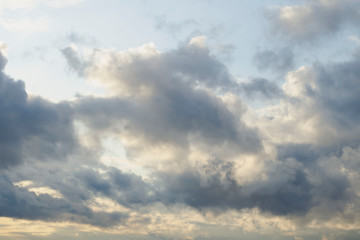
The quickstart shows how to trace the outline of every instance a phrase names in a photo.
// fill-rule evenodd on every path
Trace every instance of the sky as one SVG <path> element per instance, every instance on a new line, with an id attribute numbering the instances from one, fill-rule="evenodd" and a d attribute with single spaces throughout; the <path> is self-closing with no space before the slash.
<path id="1" fill-rule="evenodd" d="M 179 240 L 358 240 L 360 236 L 360 0 L 292 0 L 246 1 L 191 0 L 176 1 L 158 0 L 0 0 L 0 240 L 64 239 Z"/>

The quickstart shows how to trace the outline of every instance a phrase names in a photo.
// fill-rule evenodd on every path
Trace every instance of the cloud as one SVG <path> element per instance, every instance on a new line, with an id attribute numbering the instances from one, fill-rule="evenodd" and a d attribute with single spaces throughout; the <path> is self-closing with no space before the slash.
<path id="1" fill-rule="evenodd" d="M 205 168 L 215 170 L 213 174 L 209 173 L 202 177 L 201 172 L 191 171 L 175 176 L 167 175 L 164 182 L 167 186 L 165 194 L 163 193 L 168 202 L 172 203 L 177 202 L 181 202 L 201 210 L 210 209 L 235 209 L 239 210 L 244 209 L 258 208 L 263 211 L 272 213 L 276 215 L 303 215 L 312 207 L 311 198 L 311 185 L 304 174 L 301 169 L 290 169 L 286 164 L 277 166 L 279 169 L 273 173 L 269 172 L 269 174 L 275 174 L 266 182 L 261 182 L 256 186 L 251 184 L 239 185 L 233 175 L 233 166 L 228 162 L 210 162 Z M 276 178 L 277 173 L 283 179 Z M 275 180 L 280 180 L 277 184 Z"/>
<path id="2" fill-rule="evenodd" d="M 209 89 L 227 90 L 237 86 L 228 73 L 224 65 L 209 55 L 209 49 L 198 39 L 190 44 L 182 46 L 175 50 L 163 53 L 159 53 L 153 45 L 145 45 L 140 48 L 118 53 L 105 50 L 96 50 L 83 58 L 72 48 L 67 48 L 62 51 L 71 67 L 78 73 L 99 81 L 104 86 L 111 91 L 112 97 L 106 98 L 98 98 L 88 97 L 80 98 L 74 106 L 78 118 L 87 124 L 90 129 L 98 129 L 99 134 L 108 134 L 115 125 L 117 130 L 112 132 L 119 135 L 125 146 L 128 157 L 142 155 L 146 158 L 149 150 L 154 151 L 159 148 L 171 149 L 168 155 L 175 155 L 168 158 L 169 162 L 186 162 L 184 158 L 192 154 L 192 148 L 207 152 L 211 151 L 227 155 L 234 155 L 238 151 L 251 152 L 261 149 L 261 142 L 258 137 L 255 129 L 251 129 L 241 122 L 241 116 L 235 116 L 230 112 L 226 103 L 219 97 L 211 93 Z"/>
<path id="3" fill-rule="evenodd" d="M 352 127 L 356 126 L 356 109 L 352 107 L 359 101 L 355 85 L 357 73 L 357 60 L 340 63 L 332 63 L 327 65 L 315 64 L 311 67 L 303 67 L 288 74 L 282 90 L 272 83 L 264 79 L 255 79 L 249 83 L 236 84 L 222 64 L 212 58 L 201 37 L 170 52 L 159 53 L 153 45 L 148 45 L 125 52 L 114 53 L 110 50 L 97 50 L 84 55 L 74 48 L 69 48 L 72 58 L 63 50 L 64 55 L 71 64 L 74 56 L 80 64 L 69 65 L 76 71 L 84 76 L 97 80 L 104 76 L 99 82 L 112 92 L 112 96 L 107 98 L 85 97 L 78 99 L 74 107 L 77 117 L 87 124 L 90 129 L 96 129 L 99 135 L 112 133 L 120 136 L 128 157 L 138 161 L 149 161 L 151 172 L 157 176 L 157 183 L 161 190 L 156 200 L 166 204 L 186 204 L 202 211 L 210 209 L 238 209 L 256 208 L 275 215 L 290 215 L 295 219 L 304 218 L 321 208 L 321 203 L 327 202 L 343 208 L 342 204 L 353 201 L 348 177 L 341 173 L 334 175 L 323 171 L 319 165 L 320 158 L 331 156 L 344 146 L 340 144 L 356 140 L 357 133 L 350 134 L 347 124 Z M 269 109 L 282 109 L 278 116 L 272 116 L 264 120 L 260 118 L 254 125 L 241 121 L 242 112 L 236 114 L 226 100 L 210 91 L 219 91 L 230 95 L 234 88 L 245 92 L 250 95 L 258 93 L 267 97 L 280 97 L 280 103 Z M 246 163 L 244 153 L 257 155 L 263 151 L 257 139 L 261 136 L 265 137 L 268 147 L 275 146 L 275 155 L 264 154 L 266 159 L 257 158 L 258 166 L 267 166 L 259 170 L 259 178 L 253 177 L 244 182 L 237 174 Z M 169 152 L 164 152 L 157 158 L 148 157 L 158 148 L 165 149 L 160 146 L 167 146 Z M 168 162 L 161 166 L 162 156 L 168 154 Z M 258 127 L 259 132 L 251 130 L 246 124 Z M 329 138 L 329 134 L 339 134 L 337 137 Z M 196 159 L 192 156 L 202 156 L 202 160 Z M 334 98 L 334 91 L 341 94 Z M 213 156 L 220 162 L 212 162 Z M 244 137 L 252 139 L 250 143 Z M 236 115 L 240 120 L 234 121 Z M 253 149 L 250 145 L 258 146 Z"/>
<path id="4" fill-rule="evenodd" d="M 214 74 L 224 81 L 220 86 L 226 88 L 230 81 L 226 74 L 226 69 L 221 63 L 209 56 L 206 47 L 195 45 L 184 46 L 177 51 L 161 54 L 150 46 L 132 50 L 118 57 L 119 62 L 123 61 L 123 72 L 111 72 L 114 66 L 106 65 L 101 69 L 97 69 L 103 73 L 110 72 L 109 84 L 116 87 L 115 96 L 106 98 L 80 97 L 77 101 L 55 104 L 35 96 L 30 97 L 26 94 L 24 83 L 10 78 L 2 71 L 1 80 L 1 105 L 3 112 L 1 119 L 1 165 L 4 177 L 1 182 L 2 211 L 1 215 L 14 218 L 59 221 L 70 221 L 104 227 L 125 224 L 128 220 L 127 213 L 113 211 L 109 212 L 94 212 L 88 204 L 96 197 L 106 197 L 129 209 L 133 209 L 137 206 L 146 206 L 163 201 L 156 188 L 137 175 L 124 173 L 117 169 L 105 167 L 96 162 L 101 146 L 91 150 L 84 147 L 79 139 L 73 124 L 77 121 L 81 122 L 95 134 L 103 137 L 110 133 L 119 135 L 124 141 L 128 155 L 137 156 L 161 146 L 170 146 L 176 153 L 184 151 L 181 155 L 176 154 L 169 159 L 179 162 L 183 169 L 186 165 L 188 154 L 192 154 L 191 146 L 198 146 L 206 150 L 210 148 L 225 153 L 235 145 L 237 151 L 251 152 L 262 147 L 255 130 L 247 127 L 236 119 L 222 99 L 209 93 L 206 88 L 219 88 L 206 70 L 207 64 L 214 67 Z M 85 61 L 79 57 L 79 61 L 87 64 L 74 67 L 81 68 L 85 65 L 84 75 L 96 70 L 90 60 Z M 198 70 L 194 65 L 198 61 L 188 62 L 195 56 L 205 65 Z M 137 86 L 131 81 L 135 81 L 150 91 L 139 91 Z M 33 186 L 18 185 L 24 181 L 33 183 Z M 1 54 L 1 65 L 5 66 L 6 60 Z M 125 96 L 123 90 L 117 84 L 126 87 Z M 87 169 L 87 164 L 98 170 Z M 22 205 L 9 207 L 14 202 Z M 195 89 L 202 84 L 204 89 Z M 202 80 L 201 84 L 196 83 L 197 79 Z M 123 82 L 118 82 L 119 76 Z"/>
<path id="5" fill-rule="evenodd" d="M 287 48 L 283 48 L 285 49 L 266 50 L 257 52 L 254 57 L 254 63 L 257 68 L 261 71 L 270 70 L 277 72 L 284 72 L 289 70 L 293 68 L 294 62 L 294 56 L 293 52 L 289 49 Z"/>
<path id="6" fill-rule="evenodd" d="M 189 43 L 179 47 L 178 49 L 160 54 L 153 43 L 146 44 L 140 47 L 117 53 L 110 50 L 96 50 L 86 53 L 87 56 L 81 56 L 81 52 L 77 52 L 75 45 L 63 49 L 62 52 L 68 61 L 69 65 L 75 72 L 80 73 L 87 71 L 87 76 L 91 78 L 97 78 L 100 83 L 122 95 L 123 92 L 118 92 L 123 88 L 130 92 L 137 91 L 140 87 L 147 88 L 146 83 L 149 88 L 159 86 L 164 83 L 175 74 L 179 75 L 183 74 L 184 78 L 177 81 L 185 80 L 192 85 L 197 84 L 212 88 L 224 88 L 229 89 L 235 85 L 225 66 L 215 58 L 211 56 L 208 48 L 204 45 L 206 38 L 202 37 L 194 37 Z M 150 76 L 141 76 L 140 73 L 128 71 L 132 66 L 144 64 Z M 110 65 L 112 60 L 116 60 L 117 64 L 126 66 L 123 71 L 116 72 Z M 109 77 L 105 81 L 100 77 L 106 73 Z M 155 74 L 162 75 L 159 79 L 153 79 Z M 131 77 L 135 79 L 132 81 L 125 80 Z M 77 64 L 73 63 L 74 59 L 78 59 Z M 156 67 L 162 67 L 158 71 Z M 146 77 L 150 80 L 145 81 Z M 139 74 L 132 76 L 130 74 Z"/>
<path id="7" fill-rule="evenodd" d="M 100 83 L 111 90 L 113 96 L 106 98 L 82 97 L 76 101 L 74 107 L 78 119 L 86 123 L 90 129 L 96 129 L 97 134 L 117 134 L 124 145 L 128 157 L 137 161 L 147 161 L 144 166 L 151 166 L 151 175 L 157 176 L 156 185 L 162 191 L 157 191 L 155 199 L 167 205 L 184 204 L 202 211 L 218 209 L 226 210 L 233 209 L 239 210 L 256 208 L 274 215 L 291 216 L 295 219 L 305 219 L 325 202 L 336 205 L 343 209 L 342 204 L 353 201 L 348 177 L 341 173 L 334 175 L 323 171 L 318 164 L 321 158 L 331 156 L 335 150 L 329 150 L 335 146 L 341 151 L 338 138 L 328 142 L 320 141 L 328 138 L 327 128 L 333 131 L 348 131 L 343 122 L 334 122 L 339 113 L 346 111 L 339 95 L 334 101 L 342 106 L 337 109 L 336 104 L 328 104 L 328 98 L 334 96 L 333 91 L 342 91 L 336 83 L 341 79 L 344 90 L 349 83 L 354 93 L 346 96 L 346 106 L 350 107 L 347 100 L 354 98 L 353 103 L 357 102 L 358 93 L 352 82 L 355 78 L 349 76 L 357 75 L 357 68 L 354 62 L 328 64 L 324 66 L 316 64 L 312 67 L 304 67 L 289 73 L 281 91 L 275 84 L 263 79 L 256 79 L 249 83 L 236 84 L 222 65 L 211 56 L 201 37 L 184 46 L 170 52 L 160 53 L 151 44 L 125 52 L 114 53 L 110 50 L 97 50 L 84 55 L 73 47 L 62 51 L 70 64 L 74 56 L 82 64 L 70 65 L 74 70 L 89 78 L 100 79 L 100 76 L 107 76 Z M 241 119 L 241 115 L 236 114 L 225 99 L 208 91 L 218 91 L 230 94 L 234 88 L 241 89 L 249 94 L 259 93 L 267 97 L 278 97 L 281 101 L 277 107 L 288 109 L 281 114 L 268 119 L 267 129 L 263 129 L 261 118 L 257 125 L 259 132 L 253 130 L 247 126 L 248 122 L 234 121 L 235 116 Z M 257 159 L 260 177 L 253 177 L 245 181 L 237 174 L 246 164 L 246 154 L 265 154 Z M 266 138 L 275 148 L 275 154 L 271 155 L 263 153 L 258 141 L 261 133 L 263 137 L 268 130 L 273 137 Z M 292 139 L 301 139 L 301 135 L 296 132 L 304 129 L 300 122 L 298 130 L 299 120 L 308 125 L 309 131 L 305 133 L 302 143 Z M 161 152 L 156 159 L 151 157 L 157 148 L 171 150 Z M 292 122 L 286 119 L 286 113 L 298 116 Z M 160 164 L 163 155 L 170 156 L 164 165 Z M 329 112 L 334 111 L 335 116 L 327 120 Z M 312 123 L 308 121 L 307 117 L 315 117 Z M 278 135 L 279 142 L 271 140 Z M 66 51 L 70 51 L 73 57 L 70 58 Z M 195 160 L 192 156 L 203 157 Z M 280 134 L 291 137 L 289 140 Z M 251 144 L 245 138 L 251 139 Z"/>
<path id="8" fill-rule="evenodd" d="M 354 127 L 357 128 L 357 121 L 360 115 L 356 106 L 360 99 L 359 98 L 358 77 L 360 73 L 358 69 L 360 63 L 356 54 L 351 60 L 343 62 L 334 63 L 330 63 L 326 65 L 317 63 L 311 68 L 302 68 L 297 71 L 290 74 L 289 77 L 289 81 L 284 85 L 284 89 L 287 94 L 296 99 L 309 100 L 308 103 L 312 101 L 318 115 L 321 116 L 323 123 L 328 124 L 338 131 L 347 130 Z M 348 137 L 352 135 L 353 134 L 349 134 Z"/>
<path id="9" fill-rule="evenodd" d="M 158 30 L 165 30 L 172 34 L 174 37 L 178 34 L 184 31 L 184 29 L 187 29 L 192 28 L 197 26 L 199 24 L 193 19 L 188 19 L 183 21 L 179 23 L 173 22 L 171 22 L 168 20 L 166 15 L 163 15 L 159 16 L 155 16 L 154 18 L 155 24 L 155 28 Z"/>
<path id="10" fill-rule="evenodd" d="M 66 39 L 72 43 L 79 44 L 84 44 L 95 45 L 97 42 L 95 38 L 94 37 L 72 31 L 66 35 Z"/>
<path id="11" fill-rule="evenodd" d="M 77 142 L 72 123 L 72 112 L 70 107 L 65 103 L 54 104 L 38 97 L 29 97 L 25 90 L 24 82 L 20 81 L 15 81 L 4 74 L 3 69 L 6 63 L 6 59 L 1 55 L 0 62 L 1 69 L 0 82 L 0 97 L 1 101 L 0 106 L 2 113 L 0 118 L 1 126 L 1 132 L 0 143 L 1 153 L 0 168 L 6 168 L 20 163 L 27 159 L 35 159 L 45 161 L 52 159 L 65 160 L 69 154 L 75 153 L 77 146 Z"/>
<path id="12" fill-rule="evenodd" d="M 274 82 L 270 82 L 269 80 L 261 78 L 255 78 L 248 82 L 244 82 L 240 83 L 240 89 L 244 92 L 247 97 L 254 98 L 263 97 L 267 99 L 278 98 L 282 97 L 282 91 Z"/>
<path id="13" fill-rule="evenodd" d="M 356 25 L 359 20 L 359 16 L 358 12 L 359 6 L 359 2 L 355 0 L 347 0 L 343 1 L 337 0 L 316 0 L 314 1 L 303 1 L 303 5 L 285 6 L 273 7 L 267 11 L 266 16 L 272 26 L 272 31 L 280 34 L 296 42 L 311 41 L 323 36 L 328 36 L 334 34 L 342 29 L 346 25 L 351 25 L 356 27 Z"/>
<path id="14" fill-rule="evenodd" d="M 163 236 L 170 236 L 163 227 L 171 222 L 171 229 L 179 230 L 180 224 L 188 226 L 187 233 L 191 234 L 193 226 L 231 221 L 222 218 L 223 214 L 258 211 L 253 218 L 267 226 L 270 218 L 287 231 L 308 226 L 314 229 L 356 229 L 360 220 L 358 211 L 359 173 L 359 95 L 358 80 L 360 75 L 358 55 L 346 61 L 304 66 L 288 73 L 281 88 L 266 79 L 257 78 L 245 83 L 237 83 L 224 64 L 211 54 L 204 37 L 199 37 L 170 51 L 160 52 L 153 43 L 120 52 L 110 49 L 90 49 L 72 45 L 61 50 L 63 55 L 74 72 L 106 89 L 109 93 L 104 97 L 80 96 L 75 100 L 56 104 L 35 96 L 28 96 L 23 82 L 13 80 L 3 72 L 7 60 L 0 54 L 1 75 L 0 80 L 0 107 L 2 111 L 0 119 L 0 153 L 1 165 L 0 192 L 0 215 L 13 218 L 55 221 L 68 221 L 110 229 L 127 228 L 131 230 L 142 226 L 142 233 L 158 233 Z M 104 143 L 108 137 L 114 138 L 125 151 L 124 158 L 140 168 L 140 175 L 104 165 L 100 160 L 104 153 Z M 276 98 L 277 101 L 252 109 L 239 97 L 239 93 L 254 97 Z M 173 208 L 196 213 L 196 220 L 179 221 Z M 242 227 L 256 231 L 256 226 L 239 220 Z M 213 217 L 206 220 L 200 218 L 208 214 Z M 120 158 L 117 166 L 122 166 Z"/>
<path id="15" fill-rule="evenodd" d="M 0 180 L 0 184 L 2 188 L 0 196 L 1 200 L 0 211 L 0 215 L 14 218 L 38 220 L 67 221 L 70 220 L 74 222 L 89 224 L 105 227 L 110 226 L 121 221 L 122 218 L 126 219 L 127 215 L 113 212 L 113 213 L 98 212 L 96 214 L 82 203 L 70 202 L 69 199 L 63 198 L 55 198 L 48 194 L 37 194 L 32 191 L 28 191 L 22 188 L 14 186 L 4 175 Z"/>

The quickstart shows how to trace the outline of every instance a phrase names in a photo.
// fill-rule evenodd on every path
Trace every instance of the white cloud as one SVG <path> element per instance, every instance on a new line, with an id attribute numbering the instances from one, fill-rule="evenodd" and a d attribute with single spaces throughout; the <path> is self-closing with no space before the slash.
<path id="1" fill-rule="evenodd" d="M 204 36 L 198 36 L 194 37 L 190 40 L 189 45 L 193 45 L 201 48 L 206 48 L 206 44 L 207 38 Z"/>

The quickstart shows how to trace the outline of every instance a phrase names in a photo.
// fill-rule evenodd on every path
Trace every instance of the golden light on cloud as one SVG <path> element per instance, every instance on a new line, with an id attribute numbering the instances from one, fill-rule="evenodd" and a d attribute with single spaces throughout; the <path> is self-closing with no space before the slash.
<path id="1" fill-rule="evenodd" d="M 22 181 L 14 183 L 14 186 L 27 189 L 28 191 L 33 192 L 37 195 L 45 194 L 49 195 L 54 198 L 63 198 L 63 197 L 60 192 L 45 186 L 37 186 L 39 185 L 29 180 L 25 180 L 23 181 Z"/>

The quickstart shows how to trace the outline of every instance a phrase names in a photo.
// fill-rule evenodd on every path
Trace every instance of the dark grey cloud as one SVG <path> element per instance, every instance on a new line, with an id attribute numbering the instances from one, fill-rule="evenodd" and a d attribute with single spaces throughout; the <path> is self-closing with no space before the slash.
<path id="1" fill-rule="evenodd" d="M 1 71 L 0 74 L 0 109 L 1 113 L 0 120 L 0 150 L 0 168 L 6 168 L 20 163 L 25 159 L 35 159 L 43 161 L 51 159 L 55 159 L 64 161 L 68 155 L 74 152 L 78 146 L 72 123 L 72 111 L 68 104 L 64 103 L 55 104 L 38 97 L 29 97 L 25 91 L 24 82 L 11 79 Z M 1 55 L 1 66 L 5 67 L 6 59 Z"/>
<path id="2" fill-rule="evenodd" d="M 332 116 L 328 120 L 336 126 L 340 128 L 352 128 L 357 125 L 360 118 L 360 111 L 358 107 L 360 100 L 360 88 L 359 84 L 360 74 L 360 64 L 359 57 L 355 56 L 352 60 L 344 62 L 329 64 L 328 65 L 316 64 L 314 67 L 316 82 L 318 86 L 318 90 L 314 89 L 312 92 L 319 103 L 323 107 L 325 116 Z"/>
<path id="3" fill-rule="evenodd" d="M 359 16 L 358 11 L 360 7 L 360 3 L 356 0 L 334 0 L 330 1 L 314 0 L 315 1 L 306 0 L 300 5 L 281 6 L 269 9 L 266 13 L 266 17 L 270 22 L 273 31 L 291 39 L 296 42 L 312 41 L 323 36 L 328 36 L 342 30 L 344 25 L 349 25 L 357 27 L 357 23 L 359 22 Z"/>
<path id="4" fill-rule="evenodd" d="M 128 217 L 126 213 L 116 212 L 109 213 L 105 212 L 95 212 L 84 204 L 86 199 L 84 198 L 79 201 L 74 201 L 74 198 L 65 195 L 65 198 L 55 198 L 47 194 L 36 194 L 26 189 L 15 186 L 5 174 L 2 174 L 0 181 L 1 190 L 0 191 L 0 215 L 4 217 L 8 217 L 33 220 L 58 221 L 71 221 L 73 222 L 89 224 L 102 227 L 110 227 L 116 224 L 124 223 Z M 79 195 L 80 185 L 76 190 L 74 188 L 72 194 Z"/>
<path id="5" fill-rule="evenodd" d="M 315 219 L 324 220 L 343 213 L 349 204 L 357 204 L 357 196 L 346 174 L 339 172 L 335 174 L 330 173 L 322 166 L 323 162 L 319 161 L 319 158 L 315 159 L 312 165 L 304 166 L 295 162 L 303 160 L 296 155 L 289 154 L 287 159 L 276 163 L 268 163 L 268 181 L 253 182 L 248 184 L 238 184 L 236 180 L 233 176 L 233 164 L 221 161 L 216 163 L 210 162 L 206 168 L 213 170 L 204 174 L 198 171 L 190 170 L 180 174 L 175 174 L 161 173 L 162 185 L 163 191 L 159 192 L 161 201 L 168 204 L 185 204 L 193 207 L 201 211 L 215 210 L 213 211 L 233 209 L 239 210 L 249 208 L 257 208 L 264 212 L 279 216 L 290 216 L 295 219 L 299 218 L 303 218 L 307 221 L 311 221 Z M 318 216 L 307 217 L 314 209 L 318 209 Z M 328 158 L 323 161 L 329 161 Z"/>
<path id="6" fill-rule="evenodd" d="M 0 64 L 2 68 L 0 74 L 0 166 L 0 215 L 6 217 L 55 221 L 71 221 L 107 227 L 123 221 L 127 218 L 126 214 L 116 212 L 112 213 L 100 212 L 94 212 L 84 203 L 96 190 L 92 185 L 96 186 L 96 178 L 81 185 L 73 186 L 76 181 L 66 182 L 73 169 L 65 167 L 72 158 L 85 158 L 91 156 L 83 153 L 87 151 L 79 144 L 73 125 L 73 111 L 68 103 L 63 102 L 56 104 L 38 97 L 29 97 L 25 90 L 24 82 L 11 79 L 3 71 L 6 60 L 0 53 Z M 52 188 L 63 194 L 64 198 L 56 198 L 48 194 L 37 194 L 13 184 L 15 181 L 35 179 L 44 186 L 49 187 L 53 182 Z M 44 164 L 49 164 L 51 168 L 43 168 Z M 88 186 L 89 190 L 85 190 L 82 186 Z M 89 164 L 92 158 L 85 159 Z M 87 177 L 81 182 L 86 182 Z"/>
<path id="7" fill-rule="evenodd" d="M 293 68 L 294 64 L 294 53 L 288 48 L 282 48 L 284 49 L 265 50 L 257 52 L 254 57 L 254 63 L 255 65 L 260 71 L 269 70 L 276 72 L 284 73 L 284 72 L 289 70 Z"/>
<path id="8" fill-rule="evenodd" d="M 314 166 L 314 164 L 316 164 L 317 159 L 321 156 L 321 152 L 323 155 L 325 150 L 321 151 L 319 149 L 315 149 L 311 144 L 285 144 L 283 145 L 279 145 L 277 150 L 278 152 L 278 157 L 281 161 L 285 160 L 289 158 L 293 158 L 297 161 L 306 166 Z"/>
<path id="9" fill-rule="evenodd" d="M 124 173 L 118 169 L 109 167 L 111 168 L 105 168 L 105 174 L 99 174 L 98 172 L 84 169 L 75 174 L 74 179 L 90 194 L 82 194 L 83 196 L 87 195 L 96 194 L 100 196 L 106 196 L 124 206 L 130 208 L 135 208 L 138 206 L 148 205 L 157 201 L 156 190 L 151 184 L 145 182 L 141 177 L 131 173 Z M 77 188 L 72 188 L 73 192 L 77 190 Z M 71 193 L 66 193 L 70 197 Z"/>
<path id="10" fill-rule="evenodd" d="M 197 172 L 191 171 L 175 176 L 167 175 L 163 176 L 166 191 L 161 193 L 163 198 L 170 203 L 184 203 L 200 210 L 223 209 L 240 209 L 257 207 L 263 211 L 278 215 L 304 215 L 312 206 L 312 186 L 307 178 L 305 173 L 300 169 L 290 172 L 280 166 L 283 169 L 273 174 L 280 174 L 283 179 L 280 183 L 276 184 L 271 180 L 265 183 L 261 186 L 240 186 L 232 176 L 232 165 L 222 161 L 222 171 L 218 171 L 214 174 L 205 175 L 205 179 Z M 225 178 L 221 176 L 225 171 Z"/>

